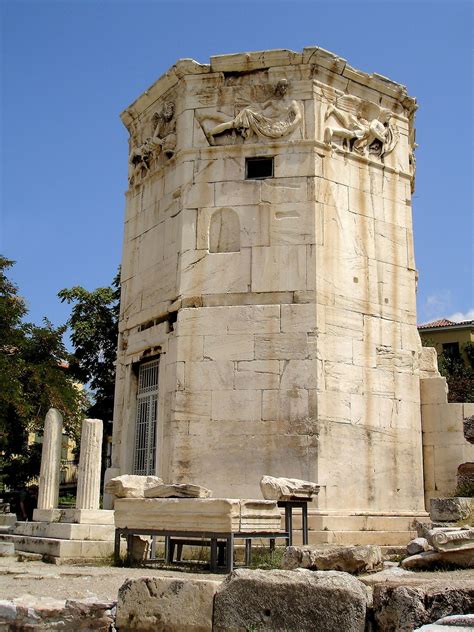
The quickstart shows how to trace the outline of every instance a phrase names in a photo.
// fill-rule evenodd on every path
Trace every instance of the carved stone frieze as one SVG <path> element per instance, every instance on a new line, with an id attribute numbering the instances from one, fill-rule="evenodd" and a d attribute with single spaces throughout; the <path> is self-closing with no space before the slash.
<path id="1" fill-rule="evenodd" d="M 129 180 L 130 184 L 137 184 L 138 180 L 148 174 L 160 154 L 169 159 L 173 157 L 176 145 L 176 132 L 175 105 L 173 101 L 166 101 L 159 112 L 154 113 L 151 120 L 152 124 L 152 132 L 151 136 L 146 138 L 145 141 L 132 147 L 129 158 Z"/>
<path id="2" fill-rule="evenodd" d="M 210 145 L 216 145 L 216 136 L 226 135 L 226 141 L 234 139 L 236 134 L 240 135 L 244 141 L 248 139 L 278 139 L 289 135 L 301 124 L 303 117 L 301 106 L 294 100 L 287 98 L 288 81 L 284 79 L 277 82 L 274 87 L 272 97 L 265 102 L 255 104 L 251 103 L 239 109 L 233 118 L 221 112 L 216 112 L 212 114 L 195 115 Z"/>
<path id="3" fill-rule="evenodd" d="M 361 155 L 382 158 L 394 150 L 399 138 L 398 128 L 391 121 L 391 114 L 389 110 L 372 103 L 351 95 L 341 95 L 330 104 L 325 114 L 326 125 L 324 132 L 324 141 L 334 147 L 345 149 Z M 336 137 L 342 141 L 342 145 L 338 145 L 333 141 Z"/>

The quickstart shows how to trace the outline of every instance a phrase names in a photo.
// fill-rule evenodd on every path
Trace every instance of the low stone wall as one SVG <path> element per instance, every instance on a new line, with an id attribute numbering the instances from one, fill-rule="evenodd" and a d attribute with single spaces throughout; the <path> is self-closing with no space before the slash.
<path id="1" fill-rule="evenodd" d="M 458 467 L 462 464 L 474 461 L 474 444 L 469 443 L 464 434 L 464 419 L 474 415 L 474 403 L 447 403 L 447 388 L 445 378 L 439 377 L 431 377 L 420 380 L 421 392 L 421 407 L 423 438 L 424 478 L 426 507 L 429 508 L 431 498 L 456 495 Z"/>
<path id="2" fill-rule="evenodd" d="M 15 632 L 19 630 L 47 630 L 117 632 L 231 632 L 254 630 L 305 632 L 409 632 L 448 615 L 463 615 L 474 611 L 474 582 L 463 580 L 424 580 L 404 571 L 387 575 L 387 571 L 367 576 L 360 580 L 347 573 L 335 571 L 285 570 L 270 571 L 239 569 L 222 580 L 167 577 L 144 577 L 128 580 L 120 587 L 116 609 L 114 602 L 101 602 L 96 600 L 57 600 L 26 595 L 11 601 L 0 601 L 0 631 Z"/>

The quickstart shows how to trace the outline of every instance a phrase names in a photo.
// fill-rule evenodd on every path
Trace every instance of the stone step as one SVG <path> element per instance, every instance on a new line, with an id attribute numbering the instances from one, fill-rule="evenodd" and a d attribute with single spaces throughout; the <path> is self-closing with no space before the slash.
<path id="1" fill-rule="evenodd" d="M 330 544 L 353 545 L 359 545 L 374 544 L 386 546 L 406 546 L 411 539 L 417 536 L 415 531 L 402 530 L 404 531 L 309 531 L 309 544 Z M 294 538 L 294 543 L 299 544 L 299 538 Z"/>
<path id="2" fill-rule="evenodd" d="M 391 516 L 357 515 L 353 516 L 323 515 L 314 515 L 308 514 L 308 526 L 310 530 L 318 531 L 320 530 L 341 531 L 392 531 L 413 530 L 413 524 L 415 517 L 411 516 Z M 293 528 L 302 529 L 302 523 L 301 512 L 297 509 L 293 511 Z M 425 517 L 416 517 L 417 521 L 425 522 L 430 520 L 429 515 Z M 284 528 L 284 520 L 281 527 Z"/>
<path id="3" fill-rule="evenodd" d="M 0 542 L 13 542 L 15 546 L 15 550 L 36 553 L 53 557 L 73 559 L 87 559 L 107 557 L 113 554 L 114 543 L 110 541 L 88 540 L 65 540 L 54 538 L 37 537 L 9 534 L 0 536 Z"/>
<path id="4" fill-rule="evenodd" d="M 111 541 L 114 539 L 114 535 L 115 529 L 114 525 L 99 525 L 67 523 L 29 522 L 18 522 L 15 527 L 14 534 L 27 536 L 38 537 L 54 538 L 70 540 L 88 540 Z"/>
<path id="5" fill-rule="evenodd" d="M 96 510 L 74 509 L 37 509 L 33 510 L 33 521 L 42 522 L 76 523 L 81 524 L 114 525 L 114 510 Z"/>

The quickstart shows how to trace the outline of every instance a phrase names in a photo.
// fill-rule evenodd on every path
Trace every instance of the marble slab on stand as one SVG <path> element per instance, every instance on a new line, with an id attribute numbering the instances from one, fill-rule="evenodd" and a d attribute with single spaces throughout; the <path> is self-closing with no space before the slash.
<path id="1" fill-rule="evenodd" d="M 162 499 L 155 498 L 151 499 L 117 499 L 115 505 L 115 527 L 135 529 L 150 528 L 160 530 L 170 530 L 196 532 L 205 531 L 227 533 L 243 531 L 258 531 L 263 532 L 280 530 L 280 512 L 275 501 L 228 499 L 176 499 L 172 498 Z"/>

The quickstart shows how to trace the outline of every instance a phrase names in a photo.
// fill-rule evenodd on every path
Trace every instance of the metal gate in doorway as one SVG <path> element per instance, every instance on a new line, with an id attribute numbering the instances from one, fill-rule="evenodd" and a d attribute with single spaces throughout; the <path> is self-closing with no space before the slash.
<path id="1" fill-rule="evenodd" d="M 137 401 L 136 418 L 134 463 L 133 472 L 138 475 L 148 475 L 155 474 L 156 444 L 157 419 L 158 411 L 158 389 L 159 359 L 140 364 L 138 375 Z"/>

